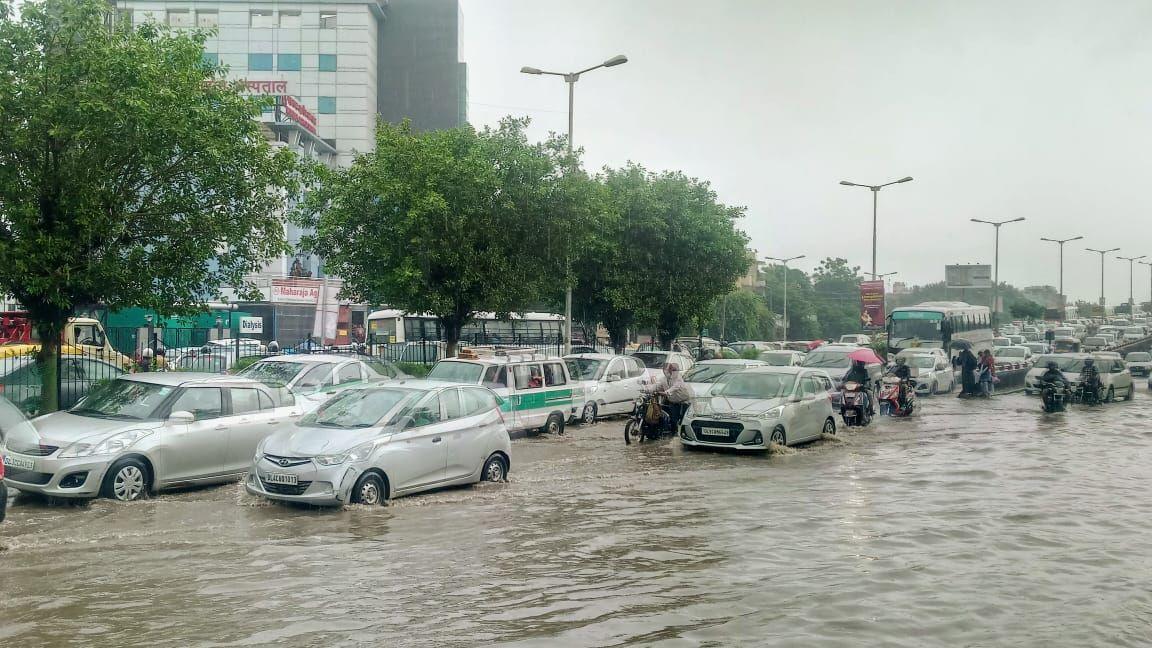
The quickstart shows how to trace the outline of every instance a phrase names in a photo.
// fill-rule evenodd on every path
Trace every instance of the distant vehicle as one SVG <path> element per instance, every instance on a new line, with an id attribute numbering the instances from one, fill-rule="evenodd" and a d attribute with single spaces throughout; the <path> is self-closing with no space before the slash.
<path id="1" fill-rule="evenodd" d="M 1082 351 L 1087 352 L 1101 351 L 1110 347 L 1111 345 L 1107 335 L 1097 335 L 1095 336 L 1089 336 L 1084 338 L 1082 344 Z"/>
<path id="2" fill-rule="evenodd" d="M 350 356 L 330 354 L 294 354 L 263 358 L 240 371 L 238 375 L 272 385 L 283 386 L 300 395 L 309 395 L 319 392 L 335 392 L 353 385 L 388 379 L 404 379 L 409 377 L 392 363 L 367 356 Z"/>
<path id="3" fill-rule="evenodd" d="M 750 367 L 763 366 L 768 364 L 760 360 L 732 359 L 719 359 L 699 362 L 683 375 L 683 380 L 688 383 L 692 391 L 693 397 L 702 397 L 709 394 L 713 386 L 721 377 L 731 373 L 740 371 Z"/>
<path id="4" fill-rule="evenodd" d="M 1053 353 L 1081 353 L 1081 342 L 1078 338 L 1072 337 L 1058 337 L 1053 341 L 1052 348 Z"/>
<path id="5" fill-rule="evenodd" d="M 775 351 L 760 352 L 759 359 L 773 366 L 800 366 L 806 354 L 796 351 L 781 350 Z"/>
<path id="6" fill-rule="evenodd" d="M 731 342 L 728 347 L 737 353 L 741 354 L 748 350 L 755 350 L 758 352 L 763 352 L 781 349 L 782 345 L 780 342 L 752 341 Z"/>
<path id="7" fill-rule="evenodd" d="M 640 351 L 631 356 L 644 364 L 649 380 L 655 380 L 661 375 L 666 364 L 675 363 L 682 372 L 691 368 L 695 363 L 691 357 L 683 353 L 667 351 Z"/>
<path id="8" fill-rule="evenodd" d="M 616 356 L 605 354 L 572 354 L 563 357 L 572 380 L 583 389 L 585 401 L 583 409 L 579 414 L 579 420 L 585 424 L 591 424 L 601 417 L 626 414 L 632 411 L 635 401 L 640 395 L 642 385 L 648 381 L 644 365 L 633 356 Z"/>
<path id="9" fill-rule="evenodd" d="M 710 396 L 694 398 L 680 431 L 680 442 L 687 447 L 728 448 L 747 451 L 765 451 L 773 444 L 784 446 L 820 438 L 824 434 L 835 434 L 836 428 L 833 412 L 826 388 L 828 377 L 824 372 L 798 367 L 764 367 L 750 368 L 724 376 L 714 385 Z"/>
<path id="10" fill-rule="evenodd" d="M 801 366 L 808 368 L 824 370 L 833 381 L 835 387 L 839 387 L 852 363 L 848 356 L 852 352 L 862 348 L 853 346 L 825 346 L 817 349 L 807 354 Z M 873 384 L 878 384 L 883 372 L 883 366 L 877 363 L 866 365 Z"/>
<path id="11" fill-rule="evenodd" d="M 975 306 L 962 302 L 926 302 L 914 306 L 895 308 L 888 318 L 888 348 L 890 354 L 906 348 L 923 347 L 943 348 L 946 336 L 953 342 L 967 343 L 975 352 L 992 348 L 991 310 L 985 306 Z"/>
<path id="12" fill-rule="evenodd" d="M 106 361 L 126 369 L 131 366 L 132 360 L 117 351 L 108 343 L 106 333 L 101 323 L 97 319 L 82 317 L 71 317 L 60 334 L 61 354 L 81 355 Z M 11 358 L 37 354 L 41 346 L 38 331 L 26 312 L 20 311 L 0 312 L 0 358 Z"/>
<path id="13" fill-rule="evenodd" d="M 1131 375 L 1120 358 L 1094 354 L 1079 353 L 1075 354 L 1058 354 L 1040 357 L 1025 377 L 1025 394 L 1035 394 L 1040 392 L 1040 376 L 1046 371 L 1048 362 L 1056 362 L 1060 371 L 1064 374 L 1075 392 L 1081 381 L 1081 373 L 1084 367 L 1084 360 L 1091 356 L 1094 360 L 1101 380 L 1103 392 L 1102 396 L 1105 403 L 1122 396 L 1126 400 L 1131 400 L 1134 396 L 1134 385 Z"/>
<path id="14" fill-rule="evenodd" d="M 1144 327 L 1140 326 L 1129 326 L 1124 329 L 1122 339 L 1125 342 L 1133 342 L 1141 340 L 1147 336 Z"/>
<path id="15" fill-rule="evenodd" d="M 1055 338 L 1074 338 L 1078 337 L 1077 332 L 1075 327 L 1058 327 L 1052 330 Z"/>
<path id="16" fill-rule="evenodd" d="M 1013 343 L 1011 339 L 1007 337 L 997 337 L 993 339 L 993 351 L 997 348 L 1004 347 L 1013 346 Z"/>
<path id="17" fill-rule="evenodd" d="M 1031 365 L 1033 357 L 1033 353 L 1027 346 L 1017 345 L 1018 346 L 1001 347 L 994 350 L 994 357 L 997 362 L 1019 362 Z"/>
<path id="18" fill-rule="evenodd" d="M 872 342 L 871 336 L 863 334 L 848 334 L 840 336 L 839 343 L 847 344 L 851 344 L 863 346 L 870 346 Z"/>
<path id="19" fill-rule="evenodd" d="M 801 340 L 799 341 L 792 341 L 784 342 L 782 348 L 785 350 L 795 351 L 803 353 L 807 353 L 815 341 L 805 341 Z"/>
<path id="20" fill-rule="evenodd" d="M 1149 376 L 1152 372 L 1152 354 L 1145 352 L 1129 352 L 1125 358 L 1130 373 L 1134 376 Z"/>
<path id="21" fill-rule="evenodd" d="M 484 387 L 425 381 L 408 381 L 349 389 L 338 394 L 299 421 L 262 441 L 251 458 L 245 490 L 269 499 L 324 505 L 354 503 L 377 506 L 392 498 L 438 488 L 486 481 L 504 482 L 511 467 L 511 446 L 496 394 Z"/>
<path id="22" fill-rule="evenodd" d="M 507 319 L 499 319 L 492 313 L 478 313 L 460 331 L 460 341 L 488 344 L 508 344 L 517 345 L 558 343 L 563 337 L 563 315 L 551 313 L 528 312 L 521 314 L 513 314 Z M 438 318 L 429 314 L 412 314 L 396 309 L 384 309 L 370 313 L 368 317 L 368 340 L 375 350 L 376 345 L 389 345 L 408 342 L 443 342 L 443 336 Z"/>
<path id="23" fill-rule="evenodd" d="M 1037 355 L 1048 354 L 1052 352 L 1050 345 L 1044 342 L 1029 342 L 1021 345 L 1031 350 L 1033 355 Z"/>
<path id="24" fill-rule="evenodd" d="M 59 405 L 61 409 L 70 408 L 85 395 L 96 383 L 114 379 L 126 373 L 124 369 L 114 363 L 84 356 L 62 354 L 60 358 Z M 42 379 L 40 364 L 36 362 L 34 357 L 22 356 L 0 360 L 0 394 L 30 416 L 41 411 Z"/>

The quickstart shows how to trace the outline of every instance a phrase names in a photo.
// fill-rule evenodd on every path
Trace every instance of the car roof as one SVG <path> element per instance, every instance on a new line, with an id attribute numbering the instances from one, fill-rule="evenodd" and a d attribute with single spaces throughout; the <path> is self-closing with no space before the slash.
<path id="1" fill-rule="evenodd" d="M 820 371 L 814 368 L 806 367 L 781 366 L 763 365 L 756 365 L 746 369 L 746 372 L 762 373 L 798 374 L 803 373 L 814 372 L 826 375 L 826 372 Z"/>
<path id="2" fill-rule="evenodd" d="M 356 357 L 331 354 L 288 354 L 286 355 L 279 355 L 262 358 L 258 362 L 282 362 L 305 363 L 315 363 L 313 364 L 325 363 L 342 362 L 352 360 L 358 360 L 361 358 Z"/>
<path id="3" fill-rule="evenodd" d="M 167 386 L 181 386 L 191 384 L 252 385 L 260 385 L 265 383 L 254 380 L 237 376 L 230 376 L 204 372 L 190 372 L 171 371 L 167 372 L 144 372 L 119 376 L 116 380 L 123 380 Z"/>
<path id="4" fill-rule="evenodd" d="M 609 360 L 621 357 L 625 357 L 612 354 L 600 353 L 576 353 L 574 354 L 570 354 L 563 356 L 563 359 L 586 359 L 605 360 Z"/>
<path id="5" fill-rule="evenodd" d="M 866 348 L 858 345 L 846 344 L 825 344 L 811 351 L 824 351 L 834 353 L 849 353 L 859 349 Z"/>
<path id="6" fill-rule="evenodd" d="M 767 363 L 762 362 L 764 361 L 749 359 L 723 358 L 725 359 L 715 359 L 696 362 L 691 369 L 703 366 L 724 365 L 734 365 L 738 366 L 742 365 L 751 366 L 763 366 Z"/>

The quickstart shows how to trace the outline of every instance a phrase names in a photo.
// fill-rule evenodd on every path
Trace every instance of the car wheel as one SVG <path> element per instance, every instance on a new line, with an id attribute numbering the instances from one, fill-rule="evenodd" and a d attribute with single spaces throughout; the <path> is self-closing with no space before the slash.
<path id="1" fill-rule="evenodd" d="M 1104 402 L 1109 403 L 1113 402 L 1115 399 L 1115 390 L 1114 386 L 1109 386 L 1108 390 L 1104 399 Z"/>
<path id="2" fill-rule="evenodd" d="M 382 479 L 377 473 L 364 473 L 359 479 L 354 487 L 351 498 L 351 502 L 355 504 L 363 504 L 372 506 L 384 503 L 386 497 L 384 484 Z"/>
<path id="3" fill-rule="evenodd" d="M 541 432 L 557 435 L 563 435 L 565 427 L 563 416 L 554 412 L 548 418 L 544 426 L 541 428 Z"/>
<path id="4" fill-rule="evenodd" d="M 934 381 L 931 386 L 929 394 L 931 395 L 935 395 L 940 393 L 939 391 L 939 387 L 938 383 Z"/>
<path id="5" fill-rule="evenodd" d="M 823 435 L 828 435 L 835 436 L 837 431 L 835 422 L 833 418 L 831 417 L 826 419 L 822 432 Z"/>
<path id="6" fill-rule="evenodd" d="M 1125 401 L 1132 401 L 1134 398 L 1134 382 L 1128 389 L 1125 397 Z"/>
<path id="7" fill-rule="evenodd" d="M 596 421 L 598 408 L 596 403 L 587 403 L 584 408 L 581 419 L 584 425 L 593 425 Z"/>
<path id="8" fill-rule="evenodd" d="M 506 481 L 507 471 L 503 458 L 497 454 L 493 454 L 487 460 L 481 474 L 482 481 L 499 482 Z"/>
<path id="9" fill-rule="evenodd" d="M 138 459 L 132 458 L 126 458 L 114 463 L 105 476 L 102 488 L 102 494 L 106 497 L 120 501 L 134 501 L 146 497 L 148 492 L 147 479 L 148 472 L 144 463 Z"/>
<path id="10" fill-rule="evenodd" d="M 0 481 L 0 521 L 2 523 L 6 516 L 7 501 L 8 495 L 7 485 Z"/>
<path id="11" fill-rule="evenodd" d="M 787 445 L 785 432 L 783 428 L 778 426 L 772 430 L 769 440 L 769 444 L 775 444 L 783 447 Z"/>

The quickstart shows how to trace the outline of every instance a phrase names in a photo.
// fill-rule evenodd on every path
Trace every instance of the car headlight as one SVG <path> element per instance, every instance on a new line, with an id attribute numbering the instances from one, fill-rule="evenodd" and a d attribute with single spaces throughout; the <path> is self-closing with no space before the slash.
<path id="1" fill-rule="evenodd" d="M 339 465 L 351 461 L 359 461 L 365 459 L 370 456 L 375 447 L 375 442 L 369 442 L 360 445 L 345 453 L 332 455 L 319 455 L 314 457 L 314 461 L 321 466 L 330 466 Z"/>
<path id="2" fill-rule="evenodd" d="M 713 413 L 710 402 L 707 400 L 698 400 L 691 403 L 690 408 L 694 416 L 707 415 Z"/>
<path id="3" fill-rule="evenodd" d="M 126 430 L 106 437 L 92 436 L 73 443 L 60 453 L 59 458 L 75 458 L 115 454 L 129 447 L 137 441 L 152 434 L 152 430 Z"/>
<path id="4" fill-rule="evenodd" d="M 779 406 L 775 407 L 761 413 L 760 418 L 772 419 L 779 418 L 782 414 L 785 408 L 784 404 Z"/>

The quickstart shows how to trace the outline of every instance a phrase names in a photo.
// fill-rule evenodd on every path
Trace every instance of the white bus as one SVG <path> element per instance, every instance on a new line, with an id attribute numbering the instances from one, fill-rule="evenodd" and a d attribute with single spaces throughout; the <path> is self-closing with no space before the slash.
<path id="1" fill-rule="evenodd" d="M 462 342 L 481 344 L 562 344 L 563 316 L 558 314 L 529 312 L 522 314 L 514 314 L 508 319 L 497 319 L 493 313 L 480 313 L 468 324 L 462 328 L 460 338 Z M 435 316 L 424 314 L 411 314 L 395 309 L 385 309 L 370 313 L 368 319 L 368 339 L 375 344 L 387 344 L 424 341 L 439 342 L 443 340 L 441 328 Z"/>
<path id="2" fill-rule="evenodd" d="M 893 309 L 888 318 L 888 353 L 895 353 L 902 349 L 920 347 L 943 348 L 945 338 L 949 338 L 953 344 L 962 340 L 970 345 L 973 352 L 992 348 L 993 335 L 990 308 L 983 306 L 975 306 L 962 302 L 926 302 L 917 305 Z M 955 349 L 946 349 L 950 355 Z"/>

